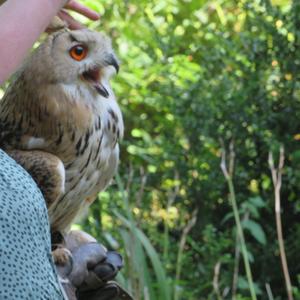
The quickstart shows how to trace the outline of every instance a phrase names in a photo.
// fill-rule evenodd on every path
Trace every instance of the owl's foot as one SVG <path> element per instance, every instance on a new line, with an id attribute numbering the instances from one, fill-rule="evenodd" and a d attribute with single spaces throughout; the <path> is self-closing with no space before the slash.
<path id="1" fill-rule="evenodd" d="M 72 255 L 70 251 L 64 246 L 66 245 L 64 236 L 61 232 L 56 230 L 52 230 L 51 233 L 52 253 L 53 260 L 56 265 L 65 266 L 68 264 L 71 265 L 72 263 Z"/>
<path id="2" fill-rule="evenodd" d="M 53 251 L 52 252 L 53 259 L 55 264 L 61 265 L 65 265 L 69 263 L 72 259 L 72 255 L 70 251 L 66 248 L 62 246 L 57 248 Z"/>

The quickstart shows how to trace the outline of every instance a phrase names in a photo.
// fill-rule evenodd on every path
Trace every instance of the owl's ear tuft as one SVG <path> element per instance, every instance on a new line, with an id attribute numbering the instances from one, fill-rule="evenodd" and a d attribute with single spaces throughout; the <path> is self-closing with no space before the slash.
<path id="1" fill-rule="evenodd" d="M 47 26 L 46 32 L 50 34 L 61 30 L 64 29 L 68 29 L 68 26 L 66 22 L 61 19 L 57 16 L 55 16 L 52 20 L 48 27 Z"/>

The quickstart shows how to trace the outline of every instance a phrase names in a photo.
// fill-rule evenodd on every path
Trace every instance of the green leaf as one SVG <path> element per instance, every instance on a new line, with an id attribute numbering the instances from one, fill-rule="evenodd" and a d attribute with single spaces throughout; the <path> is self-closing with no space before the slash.
<path id="1" fill-rule="evenodd" d="M 221 222 L 222 226 L 224 224 L 229 220 L 233 219 L 234 217 L 234 216 L 233 212 L 229 212 L 229 214 L 228 212 L 222 220 Z"/>
<path id="2" fill-rule="evenodd" d="M 290 6 L 292 2 L 291 0 L 271 0 L 272 5 L 277 6 L 282 6 L 280 7 L 285 6 Z"/>
<path id="3" fill-rule="evenodd" d="M 256 222 L 252 220 L 246 220 L 242 222 L 242 224 L 243 228 L 249 230 L 249 231 L 254 238 L 260 243 L 263 245 L 267 244 L 266 243 L 266 237 L 261 225 Z"/>
<path id="4" fill-rule="evenodd" d="M 266 205 L 262 198 L 258 196 L 256 197 L 249 198 L 249 202 L 255 206 L 261 208 L 266 206 Z"/>
<path id="5" fill-rule="evenodd" d="M 170 300 L 171 296 L 169 286 L 166 275 L 158 254 L 154 247 L 152 245 L 150 241 L 145 234 L 130 221 L 116 211 L 114 211 L 115 215 L 122 221 L 124 225 L 130 229 L 143 246 L 151 262 L 155 272 L 157 280 L 158 288 L 160 292 L 159 300 Z"/>
<path id="6" fill-rule="evenodd" d="M 245 277 L 241 276 L 239 276 L 238 281 L 238 288 L 243 290 L 247 290 L 248 288 L 248 283 Z M 254 286 L 256 294 L 260 295 L 262 294 L 262 290 L 260 289 L 256 283 L 254 283 Z"/>

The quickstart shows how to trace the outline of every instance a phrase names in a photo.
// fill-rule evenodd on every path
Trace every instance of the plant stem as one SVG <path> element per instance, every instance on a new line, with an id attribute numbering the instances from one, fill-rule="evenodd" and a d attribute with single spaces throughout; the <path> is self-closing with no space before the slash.
<path id="1" fill-rule="evenodd" d="M 267 283 L 265 285 L 268 297 L 269 300 L 274 300 L 274 299 L 270 285 Z"/>
<path id="2" fill-rule="evenodd" d="M 292 287 L 288 267 L 287 261 L 284 244 L 281 217 L 280 193 L 282 181 L 282 174 L 284 163 L 284 149 L 282 146 L 280 149 L 280 154 L 278 168 L 277 170 L 274 166 L 274 161 L 273 156 L 271 152 L 269 154 L 269 164 L 270 168 L 274 187 L 275 201 L 275 209 L 276 225 L 281 261 L 284 275 L 286 287 L 287 290 L 288 300 L 293 300 Z"/>
<path id="3" fill-rule="evenodd" d="M 179 298 L 179 292 L 177 288 L 177 285 L 180 279 L 181 274 L 182 262 L 183 253 L 186 242 L 187 237 L 190 231 L 196 223 L 197 219 L 198 210 L 196 209 L 195 209 L 192 214 L 191 218 L 187 224 L 184 228 L 181 236 L 177 257 L 176 268 L 175 279 L 174 296 L 174 300 L 178 300 Z"/>
<path id="4" fill-rule="evenodd" d="M 226 166 L 226 154 L 224 144 L 221 140 L 222 146 L 222 153 L 221 168 L 228 185 L 229 191 L 229 199 L 233 210 L 235 221 L 237 228 L 237 233 L 240 241 L 244 264 L 250 292 L 252 300 L 257 300 L 256 294 L 255 292 L 251 269 L 250 266 L 248 254 L 247 250 L 243 231 L 240 218 L 237 204 L 236 200 L 234 187 L 232 177 L 233 173 L 234 159 L 235 155 L 234 151 L 233 142 L 230 143 L 229 164 L 229 172 Z"/>
<path id="5" fill-rule="evenodd" d="M 221 266 L 221 262 L 219 261 L 215 264 L 214 271 L 213 286 L 216 296 L 217 296 L 217 300 L 222 300 L 222 298 L 219 287 L 219 279 Z"/>
<path id="6" fill-rule="evenodd" d="M 232 288 L 232 300 L 236 300 L 236 293 L 237 289 L 239 272 L 240 256 L 240 250 L 239 246 L 240 242 L 238 232 L 236 235 L 235 258 L 234 271 L 233 279 Z M 249 211 L 247 211 L 243 217 L 242 222 L 243 222 L 249 219 Z"/>
<path id="7" fill-rule="evenodd" d="M 169 210 L 173 204 L 179 192 L 180 187 L 179 183 L 178 185 L 176 185 L 174 189 L 170 189 L 167 194 L 167 203 L 166 210 L 167 214 L 165 219 L 164 222 L 164 237 L 163 250 L 163 254 L 164 262 L 167 263 L 168 263 L 169 247 Z M 179 181 L 179 174 L 177 170 L 175 170 L 174 179 L 175 181 Z"/>
<path id="8" fill-rule="evenodd" d="M 251 297 L 253 300 L 257 299 L 254 287 L 253 279 L 251 270 L 249 260 L 248 254 L 246 246 L 245 239 L 240 219 L 236 200 L 234 188 L 231 176 L 226 177 L 229 189 L 229 198 L 232 205 L 235 220 L 240 241 L 243 257 L 245 269 L 249 286 Z"/>

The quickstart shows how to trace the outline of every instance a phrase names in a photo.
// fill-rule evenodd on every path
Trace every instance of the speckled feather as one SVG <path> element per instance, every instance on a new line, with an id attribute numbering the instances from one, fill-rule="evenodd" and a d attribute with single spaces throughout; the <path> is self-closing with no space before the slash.
<path id="1" fill-rule="evenodd" d="M 115 73 L 116 59 L 109 39 L 104 35 L 87 30 L 77 31 L 60 31 L 49 37 L 31 56 L 16 76 L 0 103 L 0 147 L 18 161 L 32 176 L 40 187 L 46 199 L 52 230 L 66 230 L 71 224 L 76 216 L 91 203 L 97 193 L 106 187 L 115 173 L 118 164 L 119 154 L 118 140 L 123 137 L 123 123 L 122 116 L 109 82 L 110 77 Z M 77 44 L 85 45 L 88 49 L 88 55 L 81 61 L 76 61 L 70 57 L 69 50 Z M 86 80 L 83 75 L 87 72 L 97 69 L 100 75 L 97 79 L 108 94 L 106 98 L 99 92 L 99 84 L 95 81 Z"/>

